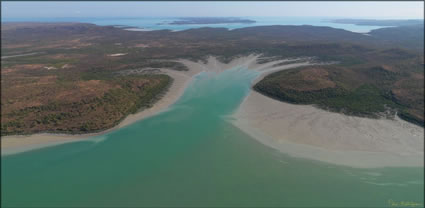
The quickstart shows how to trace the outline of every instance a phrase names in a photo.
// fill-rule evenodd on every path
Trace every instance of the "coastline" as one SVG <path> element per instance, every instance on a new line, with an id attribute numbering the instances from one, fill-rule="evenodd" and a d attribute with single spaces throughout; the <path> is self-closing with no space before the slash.
<path id="1" fill-rule="evenodd" d="M 152 116 L 165 110 L 177 101 L 177 100 L 183 93 L 185 89 L 195 75 L 202 71 L 193 67 L 189 67 L 189 71 L 176 71 L 165 69 L 160 69 L 160 73 L 168 75 L 174 80 L 171 85 L 167 90 L 164 95 L 153 104 L 152 107 L 143 110 L 134 114 L 130 114 L 117 125 L 109 129 L 95 133 L 79 134 L 42 133 L 27 135 L 14 135 L 1 137 L 1 156 L 5 156 L 41 148 L 53 146 L 67 143 L 87 140 L 92 137 L 99 136 L 124 127 L 138 121 Z"/>
<path id="2" fill-rule="evenodd" d="M 221 63 L 216 57 L 210 56 L 207 60 L 207 64 L 200 61 L 196 62 L 184 59 L 175 60 L 189 67 L 187 71 L 179 71 L 164 69 L 160 69 L 160 74 L 167 74 L 173 78 L 173 82 L 166 93 L 149 108 L 134 114 L 129 115 L 117 125 L 109 129 L 102 131 L 93 133 L 81 134 L 42 133 L 27 135 L 17 135 L 5 136 L 1 138 L 1 156 L 10 155 L 41 148 L 48 147 L 71 142 L 86 141 L 91 138 L 102 135 L 126 126 L 143 119 L 147 118 L 163 111 L 176 102 L 178 98 L 182 95 L 185 89 L 195 75 L 203 71 L 213 73 L 219 73 L 225 70 L 237 67 L 245 67 L 249 69 L 258 71 L 264 74 L 288 68 L 292 68 L 300 66 L 311 65 L 308 59 L 287 59 L 279 60 L 258 64 L 257 61 L 260 56 L 259 54 L 252 54 L 247 56 L 237 57 L 228 63 Z M 282 66 L 273 66 L 277 64 L 295 61 L 293 60 L 303 61 L 299 63 L 293 63 Z"/>
<path id="3" fill-rule="evenodd" d="M 393 120 L 387 119 L 375 119 L 350 116 L 323 110 L 310 105 L 297 105 L 278 101 L 251 90 L 239 107 L 230 117 L 229 121 L 234 125 L 261 143 L 283 153 L 296 157 L 334 164 L 360 168 L 400 167 L 423 167 L 424 158 L 424 132 L 423 128 L 407 122 L 397 117 Z M 6 136 L 1 139 L 2 156 L 65 143 L 84 140 L 105 134 L 166 110 L 182 95 L 187 86 L 195 75 L 201 72 L 218 73 L 236 67 L 246 68 L 262 73 L 253 81 L 253 85 L 265 76 L 273 72 L 292 68 L 321 63 L 312 63 L 309 58 L 291 59 L 286 59 L 257 64 L 259 55 L 250 55 L 236 58 L 228 63 L 222 63 L 214 57 L 209 57 L 206 63 L 180 59 L 176 60 L 188 67 L 189 71 L 179 71 L 160 69 L 160 73 L 167 74 L 173 78 L 173 82 L 166 93 L 149 108 L 128 116 L 116 126 L 110 129 L 97 133 L 77 135 L 55 134 L 37 134 L 26 136 Z"/>
<path id="4" fill-rule="evenodd" d="M 404 167 L 424 167 L 424 129 L 401 119 L 397 117 L 393 120 L 387 119 L 375 119 L 350 116 L 323 110 L 310 105 L 298 105 L 286 103 L 272 99 L 252 90 L 233 115 L 231 122 L 237 127 L 263 144 L 291 156 L 359 168 Z"/>
<path id="5" fill-rule="evenodd" d="M 83 134 L 40 133 L 29 135 L 17 135 L 5 136 L 1 138 L 1 155 L 4 156 L 23 152 L 41 148 L 48 147 L 71 142 L 84 141 L 94 137 L 103 135 L 110 132 L 126 126 L 143 119 L 152 116 L 165 110 L 174 103 L 183 93 L 185 89 L 195 75 L 203 71 L 214 73 L 219 73 L 225 70 L 237 67 L 244 67 L 263 72 L 269 72 L 311 64 L 306 60 L 300 59 L 305 62 L 273 67 L 276 64 L 293 61 L 295 59 L 288 59 L 273 61 L 261 64 L 258 64 L 257 61 L 260 55 L 252 55 L 234 58 L 230 63 L 222 63 L 212 56 L 208 57 L 206 64 L 200 61 L 196 62 L 183 59 L 175 60 L 189 67 L 187 71 L 179 71 L 164 69 L 160 69 L 160 74 L 167 74 L 173 78 L 173 82 L 164 95 L 149 108 L 134 114 L 129 115 L 118 124 L 112 128 L 99 132 Z"/>
<path id="6" fill-rule="evenodd" d="M 359 168 L 406 167 L 424 167 L 424 129 L 399 118 L 392 119 L 378 119 L 349 116 L 342 114 L 323 110 L 310 105 L 298 105 L 286 103 L 267 97 L 252 90 L 234 113 L 229 120 L 237 127 L 261 143 L 291 156 L 333 164 Z M 310 65 L 320 65 L 332 63 L 313 63 L 309 58 L 289 59 L 268 62 L 261 64 L 257 63 L 259 55 L 251 55 L 234 59 L 226 64 L 219 62 L 215 57 L 210 57 L 206 64 L 186 62 L 187 67 L 195 64 L 203 70 L 218 73 L 234 67 L 244 67 L 262 73 L 251 83 L 254 84 L 269 74 L 277 71 Z"/>

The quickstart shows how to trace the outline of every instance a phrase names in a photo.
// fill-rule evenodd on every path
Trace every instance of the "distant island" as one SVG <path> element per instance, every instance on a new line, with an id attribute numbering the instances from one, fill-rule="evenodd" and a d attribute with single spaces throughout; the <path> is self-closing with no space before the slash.
<path id="1" fill-rule="evenodd" d="M 178 18 L 180 19 L 169 23 L 158 23 L 161 24 L 177 25 L 196 24 L 214 24 L 233 23 L 238 23 L 249 24 L 254 23 L 257 21 L 246 19 L 237 18 L 231 17 L 190 17 L 186 18 Z"/>
<path id="2" fill-rule="evenodd" d="M 411 25 L 424 24 L 424 21 L 419 19 L 399 20 L 385 20 L 367 19 L 337 19 L 329 21 L 333 23 L 347 24 L 351 24 L 367 26 L 402 26 Z"/>

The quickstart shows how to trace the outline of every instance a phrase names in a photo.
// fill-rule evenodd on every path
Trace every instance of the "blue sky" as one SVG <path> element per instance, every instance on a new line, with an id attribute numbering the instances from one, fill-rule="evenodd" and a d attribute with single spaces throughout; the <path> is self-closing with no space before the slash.
<path id="1" fill-rule="evenodd" d="M 2 1 L 2 18 L 41 18 L 45 17 L 49 18 L 56 17 L 131 17 L 154 16 L 263 16 L 289 16 L 342 17 L 388 19 L 392 18 L 407 19 L 418 18 L 423 19 L 424 2 L 334 2 L 6 2 Z"/>

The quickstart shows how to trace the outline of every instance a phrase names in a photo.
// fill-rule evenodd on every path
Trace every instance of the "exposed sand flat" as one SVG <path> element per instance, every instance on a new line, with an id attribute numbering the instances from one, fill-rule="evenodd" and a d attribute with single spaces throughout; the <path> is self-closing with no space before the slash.
<path id="1" fill-rule="evenodd" d="M 117 53 L 115 54 L 109 54 L 108 56 L 112 57 L 123 56 L 127 54 L 128 53 Z"/>
<path id="2" fill-rule="evenodd" d="M 362 168 L 371 167 L 406 166 L 423 166 L 424 144 L 424 129 L 397 118 L 393 120 L 387 119 L 373 119 L 348 116 L 338 113 L 334 113 L 319 109 L 313 106 L 305 105 L 295 105 L 282 102 L 272 99 L 252 91 L 233 116 L 232 122 L 238 127 L 259 141 L 266 145 L 293 156 L 336 164 Z M 308 58 L 289 59 L 273 61 L 262 64 L 257 64 L 258 54 L 234 59 L 228 64 L 222 63 L 214 57 L 209 57 L 206 64 L 201 62 L 181 61 L 190 68 L 199 68 L 204 71 L 218 73 L 236 67 L 243 67 L 261 72 L 261 75 L 254 82 L 258 82 L 266 75 L 276 71 L 294 68 L 309 65 L 328 64 L 326 63 L 314 63 Z"/>
<path id="3" fill-rule="evenodd" d="M 5 59 L 17 57 L 28 56 L 39 54 L 38 52 L 34 52 L 34 53 L 21 54 L 17 55 L 3 56 L 1 56 L 1 59 Z"/>
<path id="4" fill-rule="evenodd" d="M 235 113 L 233 123 L 238 127 L 266 145 L 293 156 L 318 160 L 331 163 L 356 167 L 414 166 L 424 166 L 424 129 L 397 118 L 393 120 L 387 119 L 373 119 L 356 117 L 325 111 L 309 105 L 297 105 L 281 102 L 252 91 Z"/>
<path id="5" fill-rule="evenodd" d="M 268 62 L 260 64 L 257 62 L 260 56 L 260 55 L 256 54 L 252 54 L 248 56 L 239 57 L 234 59 L 228 63 L 223 63 L 216 59 L 218 58 L 212 56 L 208 57 L 206 64 L 201 62 L 195 62 L 187 60 L 177 60 L 186 65 L 192 70 L 199 70 L 217 73 L 223 72 L 223 71 L 237 67 L 242 68 L 246 68 L 250 70 L 255 70 L 261 72 L 263 72 L 261 76 L 263 76 L 269 73 L 280 70 L 298 67 L 308 65 L 314 64 L 310 62 L 310 58 L 294 58 L 278 60 Z M 288 63 L 286 62 L 292 62 L 285 65 L 278 66 L 274 65 Z"/>
<path id="6" fill-rule="evenodd" d="M 35 134 L 27 136 L 20 135 L 16 136 L 5 136 L 1 138 L 1 155 L 9 155 L 27 151 L 40 148 L 58 145 L 70 142 L 74 142 L 83 140 L 91 136 L 95 136 L 95 134 L 87 134 L 83 136 L 81 135 L 72 135 L 50 134 L 44 133 L 42 134 Z"/>
<path id="7" fill-rule="evenodd" d="M 342 114 L 325 111 L 309 105 L 294 105 L 274 100 L 252 91 L 233 115 L 232 123 L 259 141 L 266 145 L 293 156 L 355 167 L 417 166 L 423 166 L 424 146 L 424 129 L 397 118 L 393 120 L 385 119 L 372 119 L 348 116 Z M 13 136 L 3 137 L 1 141 L 2 147 L 2 155 L 74 141 L 79 141 L 96 135 L 100 135 L 148 117 L 165 110 L 177 100 L 183 93 L 187 85 L 195 74 L 203 71 L 215 73 L 219 73 L 225 70 L 237 67 L 263 72 L 254 82 L 261 80 L 264 76 L 275 71 L 315 64 L 309 58 L 289 59 L 273 61 L 261 64 L 257 63 L 259 55 L 251 55 L 237 58 L 226 64 L 222 63 L 212 56 L 208 58 L 207 63 L 184 60 L 176 60 L 188 66 L 189 70 L 185 72 L 162 69 L 154 73 L 164 73 L 169 75 L 175 80 L 167 93 L 150 108 L 129 116 L 115 127 L 106 131 L 94 134 L 78 135 L 39 134 L 28 136 Z"/>

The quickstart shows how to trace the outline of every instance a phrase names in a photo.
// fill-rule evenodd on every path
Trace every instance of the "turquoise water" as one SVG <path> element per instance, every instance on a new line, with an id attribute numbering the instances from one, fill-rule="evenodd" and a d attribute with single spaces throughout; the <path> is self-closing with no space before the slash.
<path id="1" fill-rule="evenodd" d="M 177 17 L 143 17 L 125 18 L 115 17 L 113 18 L 3 18 L 2 22 L 13 21 L 30 21 L 53 22 L 80 22 L 91 23 L 104 26 L 109 25 L 123 25 L 147 29 L 150 30 L 156 30 L 167 29 L 177 31 L 194 28 L 207 27 L 218 27 L 232 29 L 255 26 L 274 25 L 302 25 L 325 26 L 342 29 L 355 32 L 368 32 L 371 30 L 381 28 L 380 26 L 369 26 L 349 24 L 345 24 L 331 23 L 330 20 L 338 18 L 314 17 L 243 17 L 256 21 L 256 23 L 248 24 L 241 24 L 237 23 L 229 24 L 204 24 L 176 25 L 160 24 L 178 20 Z"/>
<path id="2" fill-rule="evenodd" d="M 36 206 L 40 207 L 77 206 L 139 206 L 258 206 L 349 206 L 353 207 L 370 206 L 389 206 L 389 202 L 411 202 L 423 204 L 424 173 L 422 168 L 392 168 L 358 169 L 291 157 L 264 146 L 229 123 L 228 117 L 239 105 L 250 89 L 251 82 L 259 74 L 250 70 L 235 68 L 218 74 L 200 73 L 188 87 L 182 97 L 167 111 L 105 135 L 87 141 L 75 142 L 14 155 L 2 157 L 2 181 L 1 188 L 2 206 Z"/>

